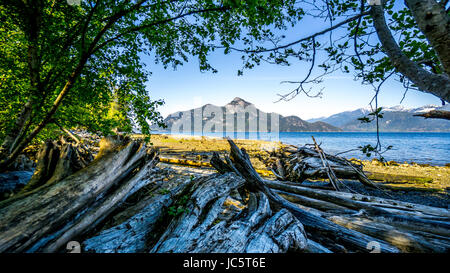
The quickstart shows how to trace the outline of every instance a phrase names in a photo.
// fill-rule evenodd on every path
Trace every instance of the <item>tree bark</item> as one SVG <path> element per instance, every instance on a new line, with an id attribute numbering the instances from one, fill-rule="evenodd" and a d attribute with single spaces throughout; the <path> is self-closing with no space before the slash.
<path id="1" fill-rule="evenodd" d="M 443 67 L 446 74 L 450 76 L 450 52 L 449 48 L 450 40 L 450 17 L 444 7 L 439 4 L 436 0 L 407 0 L 405 1 L 415 20 L 420 30 L 425 36 L 432 46 L 438 57 Z"/>
<path id="2" fill-rule="evenodd" d="M 420 116 L 426 118 L 426 119 L 429 118 L 443 119 L 450 120 L 450 111 L 433 110 L 428 112 L 420 114 L 416 114 L 413 116 Z"/>
<path id="3" fill-rule="evenodd" d="M 412 81 L 418 88 L 424 92 L 430 93 L 446 101 L 450 101 L 450 79 L 448 75 L 442 74 L 434 74 L 422 68 L 416 63 L 408 58 L 402 51 L 395 40 L 387 24 L 384 14 L 383 6 L 373 5 L 370 10 L 370 14 L 373 19 L 373 24 L 376 30 L 379 39 L 383 47 L 384 51 L 389 57 L 392 64 L 397 70 Z M 411 2 L 417 2 L 419 1 L 407 0 Z M 448 47 L 448 42 L 445 46 L 446 50 Z M 441 22 L 441 24 L 445 24 L 445 22 Z"/>
<path id="4" fill-rule="evenodd" d="M 69 239 L 85 231 L 86 227 L 107 215 L 113 207 L 123 200 L 124 194 L 133 186 L 129 183 L 142 183 L 137 179 L 129 178 L 139 174 L 139 170 L 145 170 L 144 164 L 148 158 L 148 152 L 144 144 L 136 142 L 131 142 L 123 149 L 114 153 L 107 153 L 93 162 L 85 168 L 56 183 L 40 188 L 28 195 L 10 202 L 6 200 L 0 204 L 0 252 L 13 252 L 36 251 L 48 249 L 55 250 L 61 243 L 60 238 Z"/>
<path id="5" fill-rule="evenodd" d="M 367 234 L 385 241 L 395 246 L 404 252 L 426 253 L 435 252 L 444 253 L 450 251 L 450 246 L 449 242 L 439 241 L 430 242 L 430 240 L 406 231 L 397 229 L 393 229 L 391 225 L 377 222 L 366 218 L 347 216 L 333 216 L 326 218 L 335 223 L 360 232 Z"/>
<path id="6" fill-rule="evenodd" d="M 270 252 L 303 251 L 307 246 L 308 242 L 301 223 L 286 210 L 273 211 L 266 196 L 262 193 L 247 193 L 245 189 L 245 180 L 233 173 L 229 173 L 221 175 L 211 175 L 191 181 L 180 182 L 172 180 L 165 183 L 161 190 L 152 190 L 153 194 L 122 213 L 134 215 L 116 225 L 112 226 L 85 240 L 82 245 L 84 250 L 90 252 L 116 252 L 125 253 L 146 252 L 219 253 Z M 131 213 L 126 212 L 131 209 Z M 136 206 L 140 207 L 137 211 Z"/>
<path id="7" fill-rule="evenodd" d="M 230 138 L 228 141 L 231 148 L 230 157 L 233 164 L 239 175 L 245 178 L 251 191 L 264 193 L 268 198 L 272 206 L 286 209 L 292 213 L 304 226 L 306 232 L 312 235 L 314 239 L 328 238 L 328 240 L 342 245 L 351 251 L 355 251 L 368 252 L 367 246 L 370 241 L 378 241 L 374 238 L 366 235 L 343 227 L 333 223 L 321 217 L 300 208 L 289 202 L 276 194 L 269 188 L 265 184 L 254 169 L 247 154 L 244 149 L 240 150 Z M 379 242 L 382 252 L 398 252 L 398 249 L 384 242 Z M 332 247 L 334 245 L 328 245 Z"/>

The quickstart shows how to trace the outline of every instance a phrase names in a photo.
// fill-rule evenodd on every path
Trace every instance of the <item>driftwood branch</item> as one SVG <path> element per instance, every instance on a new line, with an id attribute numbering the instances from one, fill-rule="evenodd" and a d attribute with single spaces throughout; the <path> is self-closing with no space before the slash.
<path id="1" fill-rule="evenodd" d="M 376 239 L 361 233 L 348 229 L 298 207 L 292 203 L 281 197 L 270 189 L 261 178 L 255 170 L 252 165 L 247 154 L 244 149 L 240 150 L 231 139 L 227 139 L 231 148 L 230 153 L 230 157 L 234 166 L 242 177 L 244 177 L 250 189 L 255 192 L 261 192 L 265 194 L 273 207 L 286 209 L 292 213 L 303 225 L 307 233 L 311 234 L 313 240 L 317 240 L 321 243 L 322 238 L 333 238 L 334 242 L 343 245 L 347 249 L 351 251 L 357 251 L 368 252 L 367 244 L 372 241 L 376 241 Z M 397 248 L 384 242 L 380 242 L 380 247 L 383 252 L 399 252 Z M 332 251 L 337 249 L 332 245 L 328 245 Z"/>
<path id="2" fill-rule="evenodd" d="M 268 198 L 271 206 L 290 211 L 303 225 L 308 235 L 308 239 L 313 241 L 310 249 L 316 249 L 313 244 L 317 242 L 328 250 L 340 252 L 353 251 L 362 252 L 369 251 L 368 245 L 374 242 L 380 245 L 381 252 L 396 252 L 400 251 L 409 252 L 444 252 L 450 249 L 449 233 L 450 221 L 448 210 L 379 198 L 350 193 L 308 188 L 291 183 L 266 180 L 262 179 L 254 169 L 245 150 L 239 148 L 229 139 L 231 161 L 212 164 L 218 165 L 228 164 L 222 170 L 236 169 L 237 173 L 244 178 L 252 191 L 264 193 Z M 389 233 L 390 229 L 399 231 L 396 233 Z M 434 240 L 435 243 L 429 243 L 428 240 Z M 221 160 L 216 157 L 215 161 Z"/>
<path id="3" fill-rule="evenodd" d="M 39 187 L 28 193 L 12 200 L 6 200 L 0 204 L 0 252 L 49 251 L 54 251 L 64 242 L 87 231 L 89 227 L 93 227 L 96 222 L 107 216 L 110 211 L 122 201 L 132 187 L 141 181 L 132 177 L 138 177 L 153 164 L 149 157 L 154 158 L 154 153 L 150 153 L 143 143 L 131 142 L 121 149 L 109 153 L 105 152 L 103 157 L 97 159 L 86 167 L 56 182 Z"/>
<path id="4" fill-rule="evenodd" d="M 428 112 L 419 114 L 415 114 L 412 116 L 418 116 L 423 117 L 427 119 L 430 118 L 439 119 L 443 119 L 450 120 L 450 111 L 437 110 L 433 110 Z"/>

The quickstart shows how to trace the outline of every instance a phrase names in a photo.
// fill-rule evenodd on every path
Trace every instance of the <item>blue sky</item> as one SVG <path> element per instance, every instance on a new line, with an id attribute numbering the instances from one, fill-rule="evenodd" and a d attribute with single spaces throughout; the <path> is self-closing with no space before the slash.
<path id="1" fill-rule="evenodd" d="M 309 63 L 299 61 L 291 63 L 291 66 L 280 66 L 264 63 L 250 70 L 244 70 L 244 76 L 237 76 L 237 71 L 242 67 L 241 54 L 235 53 L 224 55 L 220 49 L 210 55 L 210 62 L 219 72 L 215 74 L 208 72 L 200 72 L 195 58 L 174 70 L 170 68 L 166 70 L 160 65 L 155 65 L 150 56 L 143 59 L 152 73 L 147 88 L 152 99 L 163 99 L 166 104 L 159 109 L 164 116 L 177 111 L 186 110 L 209 103 L 216 105 L 225 105 L 235 97 L 240 97 L 255 104 L 257 108 L 267 112 L 275 112 L 284 115 L 295 115 L 305 119 L 327 116 L 344 111 L 367 107 L 374 93 L 371 86 L 365 86 L 354 80 L 352 74 L 335 73 L 330 76 L 321 84 L 314 87 L 317 91 L 324 87 L 322 98 L 309 98 L 301 94 L 289 102 L 283 102 L 274 103 L 278 98 L 277 93 L 286 93 L 294 87 L 287 84 L 279 84 L 283 81 L 297 81 L 304 78 L 309 68 Z M 386 82 L 379 97 L 379 104 L 386 107 L 399 105 L 404 91 L 400 83 L 391 80 Z M 294 28 L 284 33 L 287 37 L 287 41 L 292 41 L 327 27 L 326 23 L 317 20 L 310 17 Z M 440 100 L 434 96 L 417 91 L 410 90 L 401 104 L 406 107 L 417 107 L 429 104 L 440 105 Z"/>

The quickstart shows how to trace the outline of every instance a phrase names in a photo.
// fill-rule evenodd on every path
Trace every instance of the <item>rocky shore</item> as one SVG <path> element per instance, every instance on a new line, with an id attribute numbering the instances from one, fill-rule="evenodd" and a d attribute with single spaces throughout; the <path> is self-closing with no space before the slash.
<path id="1" fill-rule="evenodd" d="M 374 182 L 389 189 L 389 195 L 399 200 L 446 208 L 450 208 L 450 166 L 434 166 L 409 162 L 400 163 L 392 161 L 384 163 L 377 160 L 363 160 L 351 158 L 350 161 L 359 163 L 363 165 L 363 169 Z M 162 161 L 166 163 L 208 169 L 208 163 L 213 151 L 226 154 L 229 145 L 225 139 L 212 137 L 180 135 L 151 135 L 151 143 L 160 150 Z M 253 165 L 261 175 L 275 178 L 261 159 L 272 151 L 282 148 L 287 145 L 280 142 L 272 142 L 260 140 L 250 140 L 243 139 L 235 141 L 237 145 L 246 149 Z M 369 190 L 357 182 L 350 180 L 344 181 L 356 191 L 375 196 L 386 197 L 386 193 L 376 190 Z M 306 182 L 307 183 L 321 183 L 318 181 Z M 135 138 L 142 137 L 135 134 Z"/>

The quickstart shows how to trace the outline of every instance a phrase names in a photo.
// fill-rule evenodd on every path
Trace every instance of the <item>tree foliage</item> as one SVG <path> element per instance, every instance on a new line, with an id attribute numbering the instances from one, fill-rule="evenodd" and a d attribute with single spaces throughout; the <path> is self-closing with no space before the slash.
<path id="1" fill-rule="evenodd" d="M 144 133 L 149 134 L 151 122 L 161 123 L 161 118 L 156 108 L 164 102 L 151 98 L 146 84 L 151 74 L 151 69 L 142 62 L 142 56 L 151 56 L 155 61 L 155 65 L 161 65 L 167 68 L 179 66 L 194 56 L 199 60 L 199 70 L 217 72 L 208 62 L 208 54 L 219 46 L 228 51 L 231 45 L 249 39 L 256 40 L 273 35 L 272 29 L 282 29 L 297 22 L 302 17 L 302 10 L 296 7 L 294 0 L 217 1 L 207 0 L 192 1 L 160 0 L 81 0 L 78 6 L 75 1 L 66 1 L 44 0 L 29 1 L 7 0 L 0 4 L 1 27 L 0 36 L 1 45 L 0 50 L 0 137 L 3 141 L 3 153 L 9 156 L 0 165 L 5 167 L 30 141 L 53 135 L 58 128 L 51 123 L 56 121 L 66 127 L 82 127 L 94 132 L 110 133 L 115 128 L 130 132 L 135 125 Z"/>
<path id="2" fill-rule="evenodd" d="M 306 0 L 298 2 L 298 6 L 303 9 L 305 15 L 303 19 L 310 24 L 316 20 L 321 26 L 325 20 L 329 26 L 310 35 L 291 41 L 283 33 L 278 36 L 249 42 L 244 48 L 233 48 L 234 50 L 250 54 L 251 58 L 246 59 L 244 67 L 250 68 L 265 61 L 286 65 L 298 60 L 311 62 L 310 72 L 303 80 L 287 82 L 298 86 L 291 91 L 280 96 L 282 100 L 289 100 L 301 93 L 311 96 L 322 95 L 316 86 L 328 75 L 334 72 L 352 73 L 357 80 L 372 87 L 377 94 L 378 86 L 382 84 L 390 77 L 400 82 L 406 91 L 417 90 L 430 93 L 446 101 L 450 99 L 450 80 L 448 76 L 450 68 L 446 63 L 449 59 L 448 43 L 450 42 L 450 30 L 449 1 L 441 1 L 429 0 L 423 1 L 409 0 L 405 1 L 383 0 L 381 6 L 371 5 L 365 0 L 323 0 L 313 1 Z M 442 30 L 441 39 L 432 38 L 438 33 L 434 30 Z M 391 35 L 394 41 L 390 45 L 386 42 Z M 378 26 L 386 23 L 389 29 L 382 29 Z M 441 17 L 441 21 L 432 21 Z"/>

